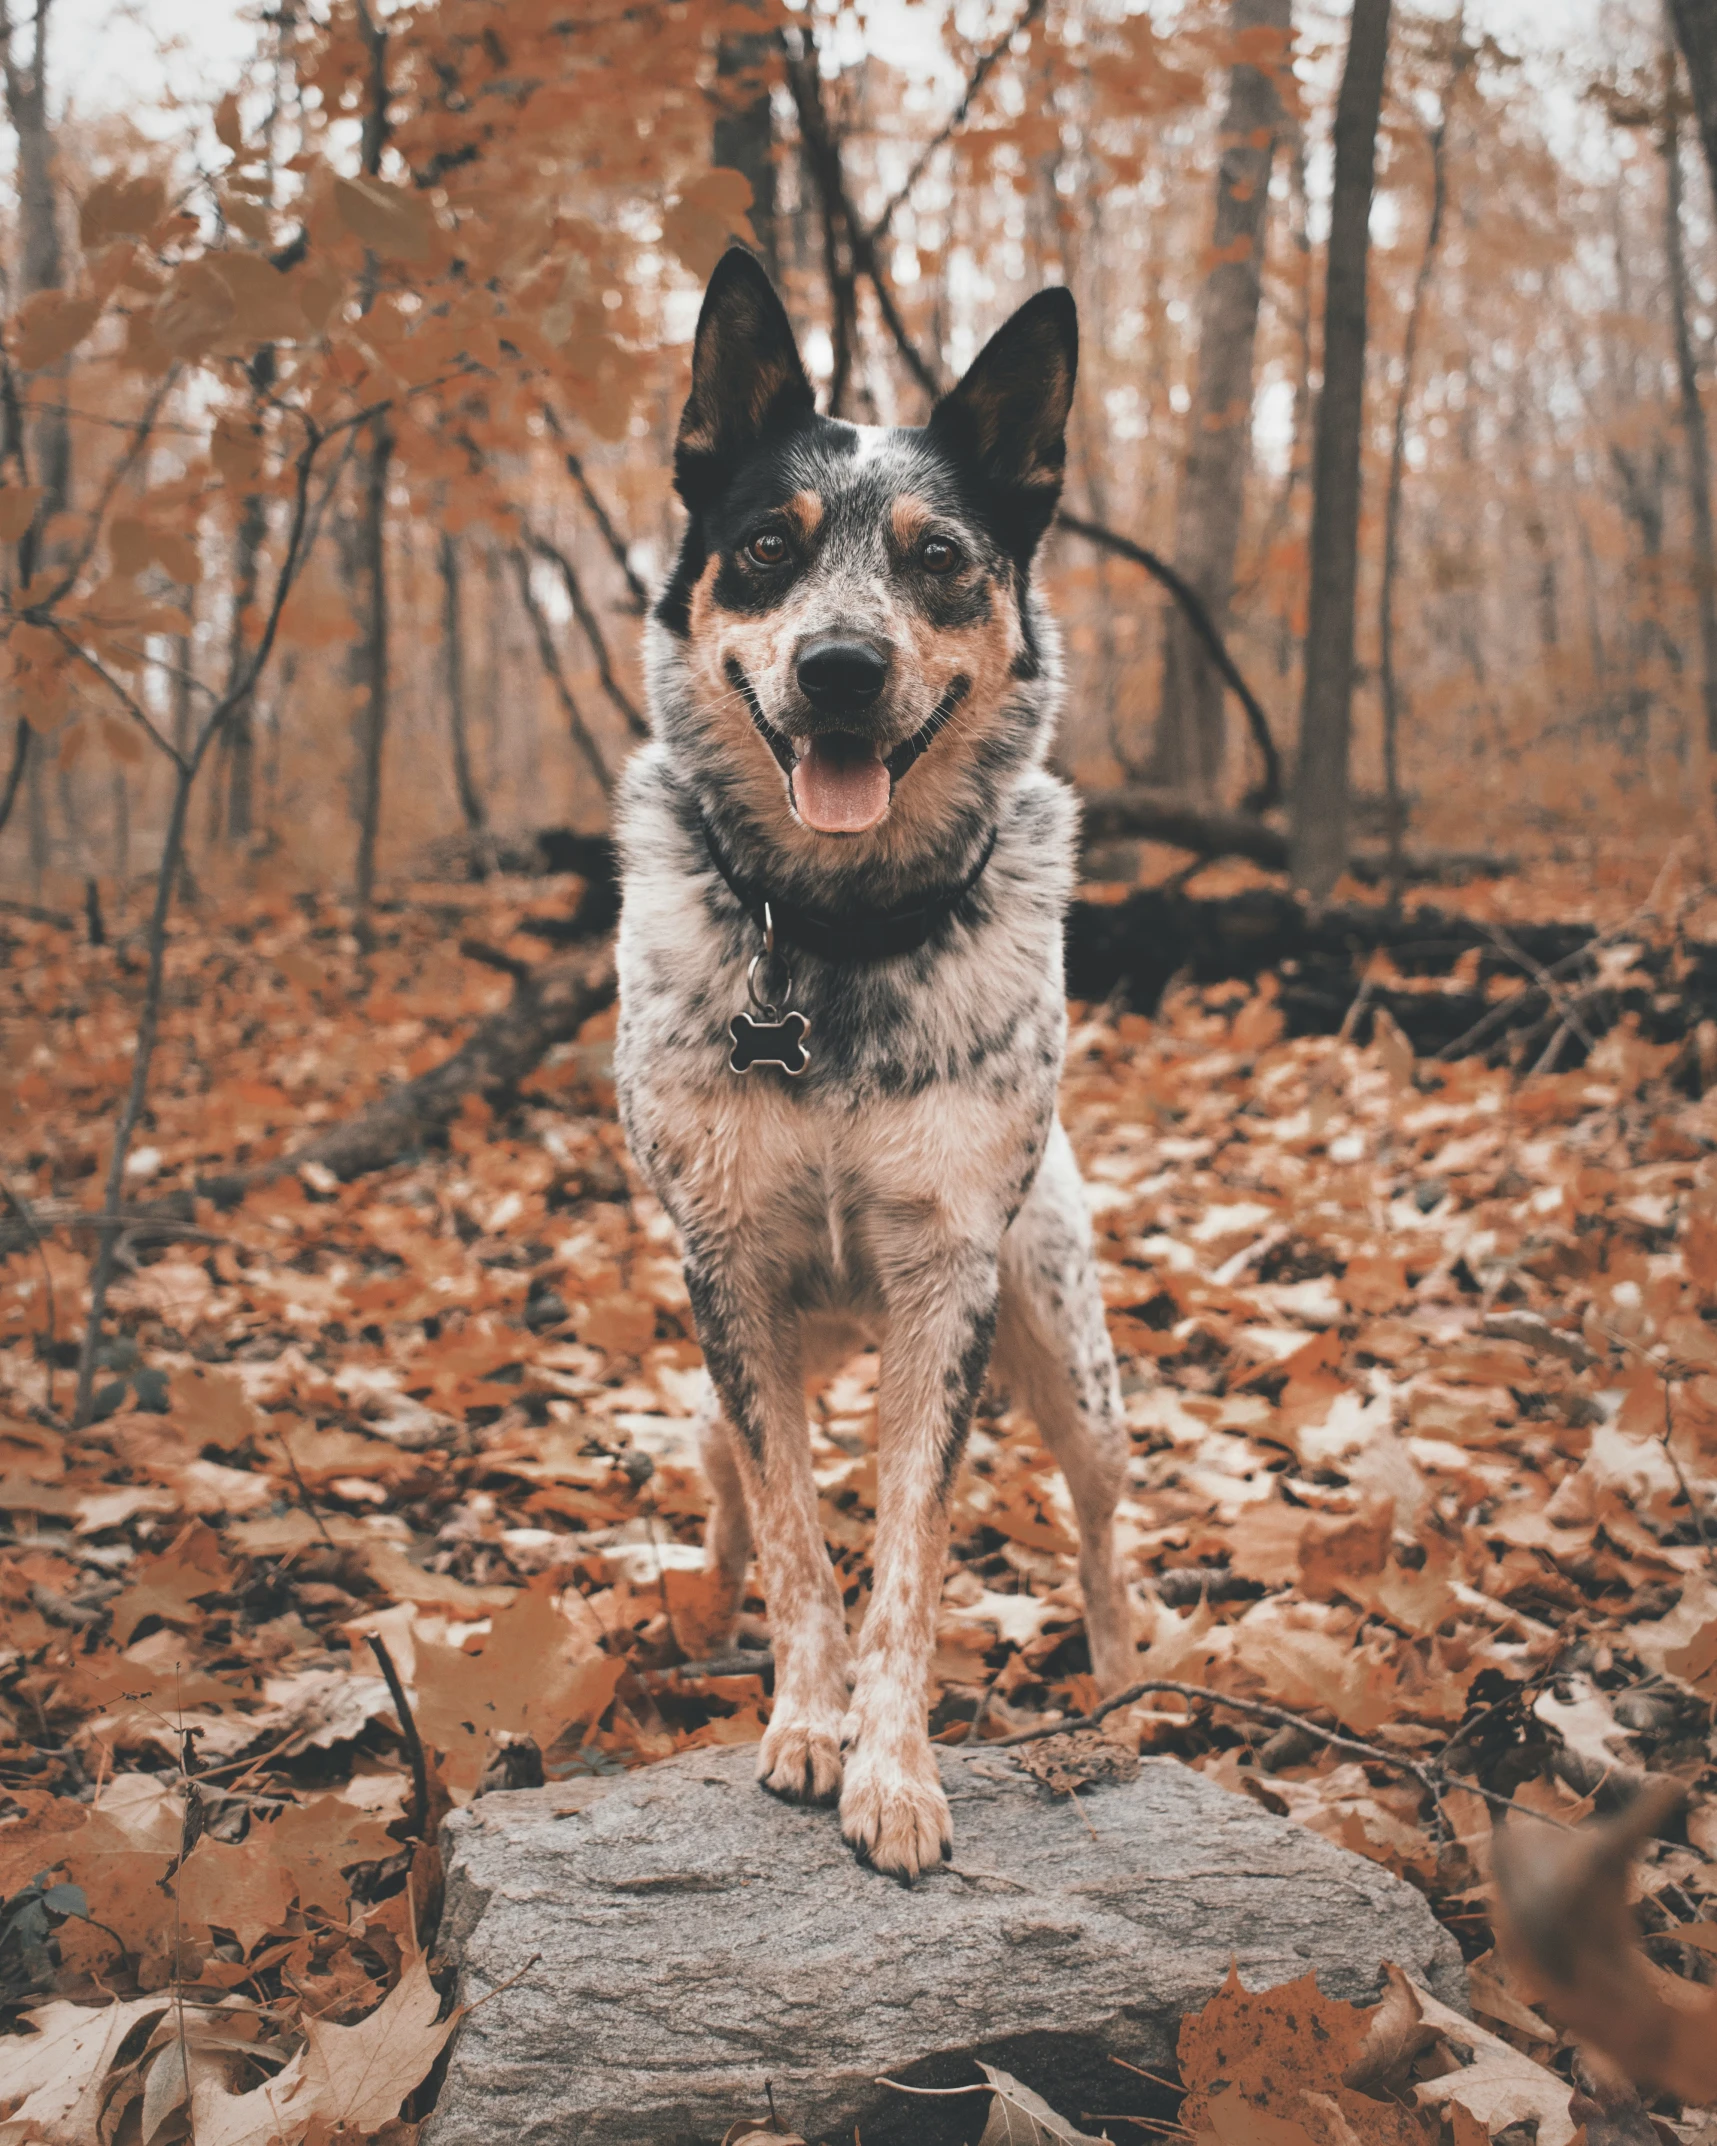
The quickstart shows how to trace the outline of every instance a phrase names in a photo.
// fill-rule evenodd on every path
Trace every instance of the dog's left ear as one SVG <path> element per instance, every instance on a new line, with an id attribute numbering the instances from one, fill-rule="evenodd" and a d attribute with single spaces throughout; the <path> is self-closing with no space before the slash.
<path id="1" fill-rule="evenodd" d="M 705 293 L 694 342 L 691 390 L 681 418 L 675 453 L 676 486 L 687 506 L 693 510 L 717 496 L 736 463 L 770 432 L 804 422 L 814 414 L 814 398 L 783 305 L 760 262 L 743 248 L 732 247 L 718 264 Z"/>
<path id="2" fill-rule="evenodd" d="M 975 471 L 990 494 L 1013 548 L 1028 560 L 1054 513 L 1065 466 L 1065 434 L 1077 371 L 1078 340 L 1076 304 L 1067 288 L 1054 287 L 1042 290 L 1020 307 L 982 349 L 959 384 L 936 405 L 929 422 L 930 433 L 960 462 Z"/>

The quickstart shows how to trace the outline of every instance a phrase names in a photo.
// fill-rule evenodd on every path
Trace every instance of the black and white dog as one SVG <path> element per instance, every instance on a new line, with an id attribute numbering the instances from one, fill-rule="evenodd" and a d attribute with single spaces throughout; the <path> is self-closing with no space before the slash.
<path id="1" fill-rule="evenodd" d="M 921 430 L 864 428 L 819 417 L 782 305 L 753 257 L 736 249 L 714 271 L 699 321 L 674 473 L 690 522 L 649 636 L 653 736 L 625 775 L 617 1079 L 633 1154 L 681 1232 L 695 1322 L 714 1385 L 701 1436 L 711 1495 L 707 1556 L 736 1612 L 755 1538 L 775 1645 L 775 1697 L 758 1773 L 779 1794 L 839 1801 L 843 1833 L 860 1855 L 907 1880 L 950 1851 L 950 1819 L 927 1729 L 926 1684 L 947 1545 L 949 1493 L 987 1369 L 1029 1409 L 1066 1476 L 1076 1514 L 1091 1663 L 1105 1691 L 1127 1684 L 1136 1654 L 1111 1529 L 1128 1453 L 1081 1182 L 1055 1103 L 1065 1035 L 1062 923 L 1072 875 L 1075 805 L 1043 764 L 1059 690 L 1059 645 L 1029 575 L 1059 493 L 1077 353 L 1076 309 L 1065 290 L 1044 290 L 1012 316 Z M 806 1386 L 868 1340 L 882 1346 L 874 1588 L 855 1651 L 820 1527 L 807 1428 Z"/>

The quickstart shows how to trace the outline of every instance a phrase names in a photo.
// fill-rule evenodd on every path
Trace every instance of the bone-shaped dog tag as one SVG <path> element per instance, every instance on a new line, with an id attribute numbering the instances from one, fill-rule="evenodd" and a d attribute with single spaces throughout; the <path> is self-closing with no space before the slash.
<path id="1" fill-rule="evenodd" d="M 730 1059 L 731 1069 L 742 1074 L 758 1066 L 773 1066 L 794 1077 L 806 1072 L 811 1061 L 805 1043 L 810 1025 L 807 1015 L 792 1009 L 779 1019 L 756 1019 L 743 1012 L 734 1015 L 729 1023 L 734 1046 Z"/>

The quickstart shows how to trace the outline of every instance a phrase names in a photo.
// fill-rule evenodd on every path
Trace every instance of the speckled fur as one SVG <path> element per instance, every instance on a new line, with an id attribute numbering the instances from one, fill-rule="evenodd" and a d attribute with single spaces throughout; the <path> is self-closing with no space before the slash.
<path id="1" fill-rule="evenodd" d="M 949 1819 L 926 1729 L 926 1684 L 947 1541 L 947 1498 L 989 1367 L 1030 1410 L 1065 1472 L 1076 1510 L 1093 1669 L 1106 1690 L 1127 1682 L 1135 1655 L 1110 1529 L 1127 1451 L 1081 1184 L 1055 1105 L 1065 1030 L 1061 932 L 1072 872 L 1075 806 L 1042 765 L 1061 683 L 1057 638 L 1030 585 L 1030 555 L 1053 504 L 1072 372 L 1071 312 L 1040 305 L 992 346 L 927 431 L 864 432 L 814 416 L 785 321 L 755 266 L 729 257 L 705 300 L 677 474 L 692 516 L 681 561 L 649 634 L 652 739 L 626 771 L 620 819 L 624 866 L 617 1071 L 623 1120 L 637 1162 L 680 1229 L 694 1314 L 715 1389 L 699 1431 L 712 1493 L 707 1555 L 736 1611 L 755 1540 L 774 1639 L 777 1688 L 758 1773 L 777 1793 L 839 1800 L 844 1835 L 877 1866 L 908 1879 L 949 1850 Z M 735 660 L 777 731 L 801 731 L 791 663 L 808 636 L 857 623 L 892 651 L 890 690 L 870 721 L 885 748 L 919 728 L 956 673 L 970 682 L 959 710 L 897 785 L 887 819 L 859 837 L 820 835 L 798 820 L 779 760 L 726 669 Z M 760 939 L 709 859 L 700 813 L 738 869 L 802 906 L 887 905 L 962 879 L 994 826 L 994 853 L 974 892 L 916 954 L 834 967 L 795 951 L 793 1003 L 810 1016 L 811 1069 L 800 1078 L 729 1070 L 729 1029 Z M 872 1596 L 855 1655 L 816 1513 L 804 1389 L 864 1341 L 880 1341 L 879 1488 Z M 738 550 L 760 517 L 792 532 L 796 571 L 757 590 Z M 909 550 L 932 525 L 959 542 L 957 586 L 929 587 Z M 1045 320 L 1066 340 L 1058 387 Z"/>

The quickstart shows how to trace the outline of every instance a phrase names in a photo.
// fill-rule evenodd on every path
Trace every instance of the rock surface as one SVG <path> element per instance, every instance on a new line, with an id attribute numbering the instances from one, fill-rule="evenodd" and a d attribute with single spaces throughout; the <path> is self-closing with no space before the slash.
<path id="1" fill-rule="evenodd" d="M 1163 2112 L 1146 2083 L 1108 2059 L 1155 2067 L 1172 2056 L 1178 2020 L 1216 1991 L 1234 1957 L 1248 1987 L 1271 1985 L 1315 1970 L 1327 1995 L 1370 1999 L 1389 1960 L 1464 2010 L 1465 1984 L 1458 1949 L 1416 1892 L 1374 1865 L 1165 1759 L 1069 1803 L 1024 1774 L 1007 1753 L 941 1754 L 957 1834 L 953 1864 L 908 1889 L 859 1866 L 841 1841 L 834 1812 L 779 1803 L 753 1783 L 753 1749 L 698 1751 L 616 1779 L 483 1797 L 448 1820 L 444 1944 L 459 1959 L 461 2001 L 476 2002 L 539 1955 L 536 1966 L 462 2025 L 425 2146 L 712 2146 L 736 2118 L 764 2115 L 767 2078 L 783 2125 L 810 2140 L 922 2146 L 976 2138 L 986 2097 L 927 2099 L 890 2092 L 878 2074 L 938 2088 L 975 2081 L 974 2055 L 1012 2071 L 1078 2125 L 1084 2112 Z"/>

